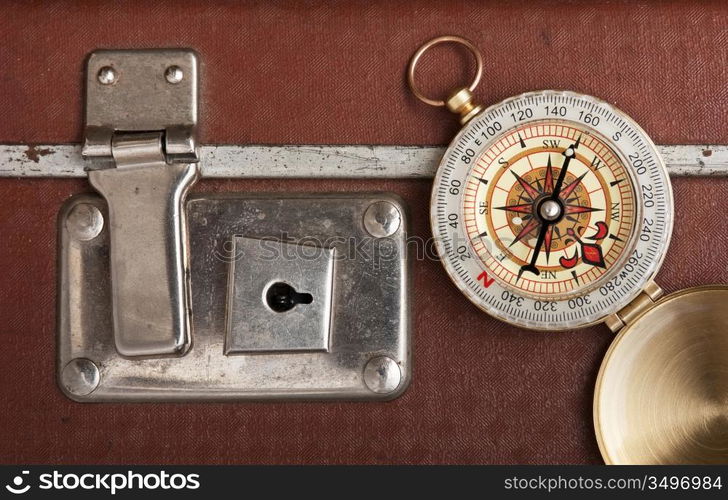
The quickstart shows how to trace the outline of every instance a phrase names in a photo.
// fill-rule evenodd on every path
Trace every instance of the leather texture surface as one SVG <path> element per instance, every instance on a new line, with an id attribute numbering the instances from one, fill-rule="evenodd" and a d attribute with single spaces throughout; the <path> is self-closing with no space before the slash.
<path id="1" fill-rule="evenodd" d="M 121 2 L 7 2 L 0 6 L 0 143 L 79 142 L 82 136 L 83 66 L 86 55 L 95 48 L 193 47 L 202 58 L 202 141 L 206 143 L 273 143 L 446 144 L 459 127 L 445 111 L 427 107 L 411 97 L 404 82 L 405 65 L 418 44 L 436 35 L 452 33 L 470 37 L 483 51 L 487 69 L 476 95 L 486 104 L 530 89 L 561 88 L 592 94 L 613 103 L 637 120 L 657 143 L 728 143 L 728 4 L 701 2 L 461 2 L 233 3 L 194 1 Z M 92 190 L 85 180 L 0 179 L 0 336 L 3 362 L 0 371 L 0 463 L 601 463 L 592 425 L 593 387 L 600 362 L 613 336 L 604 325 L 576 331 L 552 333 L 527 332 L 489 318 L 462 297 L 437 261 L 413 261 L 414 380 L 403 397 L 388 403 L 205 404 L 77 404 L 63 397 L 55 384 L 56 213 L 71 194 Z M 695 285 L 726 282 L 728 179 L 683 178 L 673 180 L 676 207 L 673 241 L 657 280 L 668 292 Z M 196 191 L 392 191 L 402 196 L 411 208 L 411 234 L 427 238 L 430 182 L 425 180 L 205 180 L 196 185 Z M 420 74 L 433 95 L 468 76 L 468 59 L 457 50 L 435 50 Z"/>

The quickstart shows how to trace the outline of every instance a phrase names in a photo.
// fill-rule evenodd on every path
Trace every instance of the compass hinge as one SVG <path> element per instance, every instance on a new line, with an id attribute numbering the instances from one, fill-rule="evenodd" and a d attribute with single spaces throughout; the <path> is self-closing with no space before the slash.
<path id="1" fill-rule="evenodd" d="M 653 281 L 649 281 L 640 294 L 626 306 L 617 312 L 607 317 L 605 321 L 606 325 L 614 332 L 616 332 L 629 323 L 643 312 L 653 306 L 658 298 L 664 294 L 663 290 Z"/>

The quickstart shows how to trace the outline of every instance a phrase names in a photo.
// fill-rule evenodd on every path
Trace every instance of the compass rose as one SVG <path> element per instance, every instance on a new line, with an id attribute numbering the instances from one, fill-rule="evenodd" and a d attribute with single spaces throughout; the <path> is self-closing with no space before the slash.
<path id="1" fill-rule="evenodd" d="M 561 248 L 580 240 L 573 227 L 579 222 L 578 215 L 593 212 L 604 211 L 604 209 L 591 206 L 589 200 L 580 200 L 574 193 L 584 178 L 586 173 L 572 179 L 564 185 L 570 161 L 575 157 L 581 138 L 562 152 L 564 160 L 560 169 L 554 173 L 551 154 L 548 155 L 547 164 L 541 177 L 530 183 L 511 169 L 511 171 L 522 191 L 517 204 L 495 207 L 495 209 L 520 214 L 521 225 L 509 247 L 529 236 L 538 235 L 533 250 L 530 263 L 521 266 L 518 278 L 526 271 L 536 274 L 540 272 L 536 264 L 541 251 L 545 252 L 547 264 L 556 241 L 563 239 Z M 601 250 L 596 243 L 590 243 L 587 251 L 589 256 L 601 255 Z M 604 266 L 603 259 L 586 259 L 586 252 L 584 262 Z M 559 226 L 563 220 L 567 224 L 566 228 Z M 573 238 L 564 238 L 564 228 L 567 234 Z"/>

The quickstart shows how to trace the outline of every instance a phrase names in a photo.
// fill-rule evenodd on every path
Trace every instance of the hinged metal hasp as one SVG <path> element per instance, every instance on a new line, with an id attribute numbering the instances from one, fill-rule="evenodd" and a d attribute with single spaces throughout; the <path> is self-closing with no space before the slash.
<path id="1" fill-rule="evenodd" d="M 162 50 L 103 50 L 92 53 L 87 60 L 86 89 L 86 117 L 83 156 L 96 160 L 112 160 L 112 139 L 114 133 L 164 131 L 163 149 L 168 162 L 196 162 L 198 158 L 196 138 L 196 129 L 198 121 L 198 62 L 196 54 L 192 50 L 166 49 Z"/>
<path id="2" fill-rule="evenodd" d="M 187 191 L 198 177 L 198 156 L 195 135 L 197 123 L 197 56 L 190 50 L 138 50 L 106 51 L 92 53 L 87 62 L 86 123 L 83 156 L 90 160 L 89 181 L 107 200 L 109 211 L 111 287 L 114 338 L 117 351 L 124 356 L 171 356 L 184 354 L 191 345 L 189 291 L 188 241 L 184 202 Z"/>

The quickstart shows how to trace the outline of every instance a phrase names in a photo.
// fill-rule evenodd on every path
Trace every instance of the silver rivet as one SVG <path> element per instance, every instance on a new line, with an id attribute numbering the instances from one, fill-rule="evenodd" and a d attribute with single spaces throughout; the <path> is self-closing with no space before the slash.
<path id="1" fill-rule="evenodd" d="M 385 201 L 378 201 L 369 206 L 366 211 L 363 219 L 364 227 L 371 236 L 378 238 L 386 237 L 392 235 L 399 229 L 401 222 L 401 215 L 396 206 L 389 202 Z"/>
<path id="2" fill-rule="evenodd" d="M 541 204 L 539 208 L 539 212 L 542 218 L 548 221 L 552 221 L 558 219 L 561 215 L 561 205 L 557 201 L 548 199 Z"/>
<path id="3" fill-rule="evenodd" d="M 165 77 L 168 82 L 172 84 L 176 84 L 182 81 L 184 74 L 182 70 L 179 66 L 174 65 L 167 68 L 165 72 Z"/>
<path id="4" fill-rule="evenodd" d="M 90 360 L 83 358 L 75 358 L 68 363 L 63 369 L 61 376 L 61 383 L 69 393 L 79 396 L 84 396 L 89 394 L 95 390 L 99 384 L 100 380 L 100 373 L 98 367 Z"/>
<path id="5" fill-rule="evenodd" d="M 379 394 L 386 394 L 391 393 L 399 387 L 401 380 L 401 370 L 398 364 L 392 359 L 386 356 L 380 356 L 370 359 L 364 368 L 364 380 L 367 387 L 373 392 Z"/>
<path id="6" fill-rule="evenodd" d="M 116 72 L 113 68 L 109 66 L 105 66 L 100 69 L 98 73 L 98 81 L 103 85 L 110 85 L 116 82 L 117 78 Z"/>
<path id="7" fill-rule="evenodd" d="M 101 233 L 104 225 L 104 219 L 99 209 L 93 205 L 86 203 L 79 203 L 72 208 L 67 217 L 65 223 L 67 229 L 70 235 L 74 238 L 81 241 L 88 241 L 93 239 Z"/>

